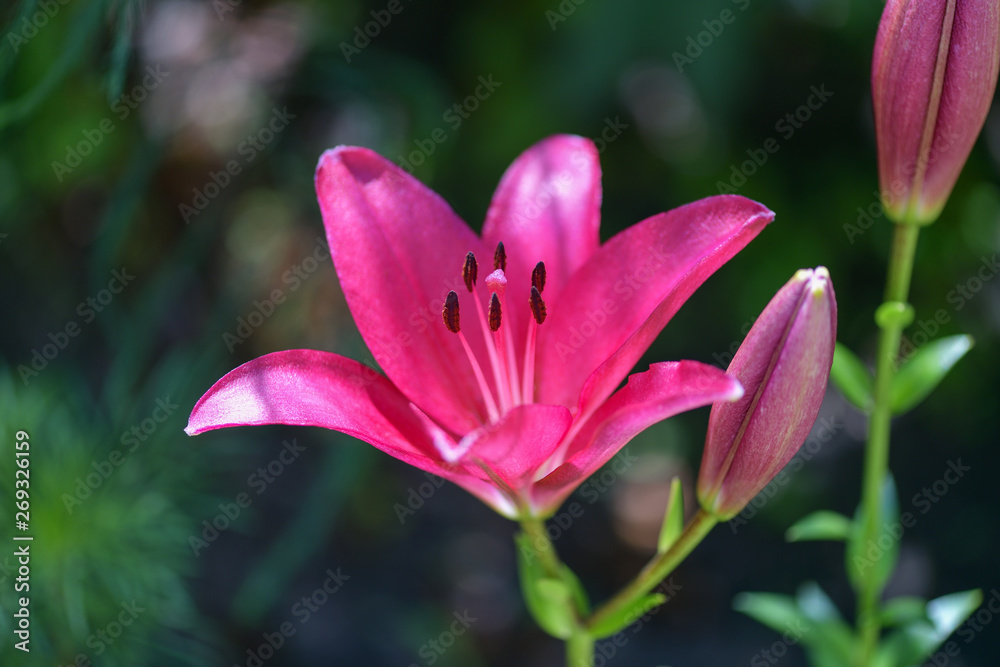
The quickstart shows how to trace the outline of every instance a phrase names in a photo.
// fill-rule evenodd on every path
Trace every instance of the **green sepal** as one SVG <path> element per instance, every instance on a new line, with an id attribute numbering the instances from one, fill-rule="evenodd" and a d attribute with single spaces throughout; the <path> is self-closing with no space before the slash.
<path id="1" fill-rule="evenodd" d="M 891 474 L 887 474 L 884 480 L 880 496 L 881 510 L 881 524 L 876 530 L 874 540 L 870 543 L 864 542 L 864 527 L 866 516 L 863 503 L 859 504 L 853 523 L 845 554 L 845 565 L 849 580 L 856 591 L 860 591 L 864 585 L 864 573 L 870 568 L 875 568 L 875 576 L 872 583 L 877 591 L 881 591 L 894 570 L 898 557 L 900 539 L 904 530 L 899 520 L 900 513 L 895 484 Z"/>
<path id="2" fill-rule="evenodd" d="M 589 635 L 596 640 L 616 634 L 629 626 L 649 611 L 665 603 L 668 599 L 663 593 L 651 593 L 637 599 L 634 604 L 623 609 L 609 616 L 593 626 L 588 628 Z"/>
<path id="3" fill-rule="evenodd" d="M 872 374 L 862 361 L 851 350 L 838 341 L 835 346 L 835 350 L 830 375 L 830 380 L 850 402 L 861 410 L 866 412 L 870 410 L 872 403 L 873 378 Z"/>
<path id="4" fill-rule="evenodd" d="M 790 542 L 819 540 L 844 541 L 850 537 L 853 526 L 853 522 L 847 517 L 833 511 L 816 511 L 796 521 L 786 532 L 786 540 Z"/>
<path id="5" fill-rule="evenodd" d="M 905 667 L 924 663 L 965 620 L 981 605 L 983 597 L 981 591 L 977 589 L 943 596 L 927 603 L 925 617 L 915 619 L 889 634 L 881 644 L 876 655 L 875 664 L 895 667 Z"/>
<path id="6" fill-rule="evenodd" d="M 674 477 L 671 483 L 669 500 L 658 541 L 658 553 L 662 554 L 668 551 L 682 533 L 684 524 L 684 514 L 683 491 L 680 477 Z"/>
<path id="7" fill-rule="evenodd" d="M 907 412 L 927 397 L 944 378 L 950 370 L 972 347 L 974 342 L 971 336 L 961 334 L 936 340 L 918 349 L 893 378 L 890 394 L 890 403 L 893 414 L 897 415 Z"/>
<path id="8" fill-rule="evenodd" d="M 527 608 L 538 625 L 546 632 L 556 638 L 566 640 L 572 635 L 576 622 L 574 607 L 576 594 L 564 579 L 547 576 L 529 536 L 522 533 L 515 537 L 518 554 L 518 568 L 522 592 Z"/>

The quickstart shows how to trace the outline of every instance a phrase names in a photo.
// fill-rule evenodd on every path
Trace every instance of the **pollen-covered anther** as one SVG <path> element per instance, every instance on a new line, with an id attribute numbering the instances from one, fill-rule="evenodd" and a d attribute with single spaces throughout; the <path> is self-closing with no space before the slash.
<path id="1" fill-rule="evenodd" d="M 499 242 L 494 254 L 494 269 L 506 270 L 507 258 L 503 242 Z"/>
<path id="2" fill-rule="evenodd" d="M 501 304 L 499 298 L 495 292 L 491 298 L 489 305 L 488 316 L 488 323 L 491 331 L 495 332 L 500 328 L 501 322 Z"/>
<path id="3" fill-rule="evenodd" d="M 538 288 L 532 285 L 529 301 L 531 311 L 535 320 L 538 324 L 542 324 L 546 317 L 546 307 Z"/>
<path id="4" fill-rule="evenodd" d="M 465 263 L 463 269 L 463 280 L 469 292 L 472 292 L 478 276 L 478 265 L 474 253 L 470 251 L 466 254 Z"/>
<path id="5" fill-rule="evenodd" d="M 540 295 L 544 290 L 546 279 L 546 270 L 543 262 L 539 261 L 532 271 L 531 280 L 532 287 L 537 290 Z"/>
<path id="6" fill-rule="evenodd" d="M 447 295 L 443 309 L 442 314 L 445 325 L 452 333 L 460 333 L 460 315 L 458 297 L 456 292 L 452 290 Z"/>

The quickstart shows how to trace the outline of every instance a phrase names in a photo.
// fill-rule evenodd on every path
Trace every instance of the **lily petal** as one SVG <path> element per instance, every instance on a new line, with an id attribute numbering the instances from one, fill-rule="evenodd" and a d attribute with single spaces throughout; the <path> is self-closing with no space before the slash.
<path id="1" fill-rule="evenodd" d="M 405 462 L 438 475 L 444 470 L 426 432 L 409 402 L 384 376 L 358 362 L 332 353 L 299 349 L 268 354 L 241 365 L 216 382 L 194 406 L 185 431 L 189 435 L 232 426 L 275 424 L 317 426 L 334 430 L 356 437 Z"/>
<path id="2" fill-rule="evenodd" d="M 540 377 L 540 402 L 578 407 L 578 417 L 585 416 L 613 392 L 677 310 L 706 279 L 752 240 L 775 216 L 767 207 L 741 196 L 719 194 L 652 217 L 616 235 L 602 246 L 576 274 L 550 311 L 550 317 L 539 330 L 539 367 L 546 370 Z"/>
<path id="3" fill-rule="evenodd" d="M 617 454 L 633 437 L 653 424 L 679 413 L 716 402 L 738 400 L 744 393 L 739 382 L 716 367 L 692 361 L 652 363 L 648 371 L 630 376 L 626 385 L 607 400 L 589 419 L 573 438 L 568 449 L 566 462 L 534 485 L 532 503 L 544 513 L 559 506 L 574 489 Z"/>
<path id="4" fill-rule="evenodd" d="M 544 297 L 550 301 L 558 295 L 573 273 L 589 259 L 599 246 L 601 191 L 601 172 L 596 148 L 589 139 L 570 135 L 557 135 L 542 140 L 521 154 L 506 171 L 492 199 L 483 229 L 483 239 L 489 250 L 501 241 L 505 245 L 508 261 L 507 276 L 512 294 L 523 295 L 526 302 L 529 291 L 531 270 L 539 260 L 545 263 L 547 278 Z M 526 326 L 528 318 L 527 308 L 517 307 L 519 325 Z"/>
<path id="5" fill-rule="evenodd" d="M 316 189 L 337 274 L 355 322 L 376 361 L 397 388 L 443 426 L 455 433 L 466 433 L 485 421 L 486 410 L 476 381 L 458 338 L 446 329 L 441 319 L 442 306 L 449 290 L 464 291 L 461 270 L 467 251 L 483 254 L 481 241 L 441 198 L 391 162 L 366 148 L 340 147 L 322 154 L 316 172 Z M 467 337 L 480 358 L 485 358 L 479 336 Z"/>
<path id="6" fill-rule="evenodd" d="M 497 423 L 482 427 L 467 435 L 458 446 L 466 452 L 463 458 L 467 473 L 490 480 L 489 474 L 477 466 L 479 461 L 488 463 L 492 472 L 514 490 L 523 488 L 539 468 L 557 449 L 572 422 L 570 411 L 563 406 L 527 404 L 510 409 Z"/>

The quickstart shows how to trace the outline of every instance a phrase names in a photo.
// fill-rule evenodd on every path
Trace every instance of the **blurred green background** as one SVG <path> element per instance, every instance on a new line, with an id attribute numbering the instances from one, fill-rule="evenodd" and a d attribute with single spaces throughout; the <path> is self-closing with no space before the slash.
<path id="1" fill-rule="evenodd" d="M 0 371 L 0 542 L 11 546 L 15 431 L 29 432 L 32 468 L 31 655 L 13 649 L 14 548 L 0 547 L 0 663 L 54 665 L 553 665 L 562 648 L 532 625 L 519 598 L 511 537 L 516 527 L 468 496 L 339 433 L 276 427 L 219 431 L 189 440 L 182 431 L 193 402 L 223 373 L 262 353 L 301 347 L 329 350 L 372 363 L 343 300 L 326 251 L 311 176 L 320 152 L 337 144 L 364 145 L 404 162 L 478 230 L 494 186 L 515 156 L 543 136 L 563 132 L 598 138 L 604 176 L 603 239 L 654 213 L 727 189 L 763 202 L 778 213 L 775 223 L 695 294 L 641 362 L 685 358 L 724 364 L 770 296 L 800 267 L 828 265 L 840 300 L 839 338 L 869 359 L 890 231 L 879 209 L 869 86 L 871 48 L 882 5 L 872 0 L 549 1 L 475 3 L 416 0 L 323 2 L 26 0 L 4 4 L 0 53 Z M 1000 296 L 994 258 L 1000 249 L 1000 115 L 993 112 L 941 219 L 921 236 L 912 295 L 918 321 L 906 335 L 919 344 L 939 308 L 948 316 L 936 334 L 972 333 L 977 345 L 927 401 L 895 424 L 892 459 L 903 506 L 919 518 L 905 536 L 892 594 L 936 595 L 980 586 L 989 599 L 996 591 Z M 719 527 L 674 576 L 677 595 L 617 646 L 604 645 L 605 664 L 806 664 L 800 650 L 731 609 L 732 596 L 747 589 L 792 592 L 801 581 L 817 580 L 852 618 L 841 544 L 784 544 L 783 530 L 800 515 L 823 508 L 852 513 L 859 491 L 863 418 L 830 389 L 806 464 L 736 523 Z M 629 446 L 639 463 L 576 494 L 584 514 L 558 529 L 557 546 L 597 600 L 630 578 L 651 554 L 671 475 L 693 480 L 708 414 L 701 409 L 648 430 Z M 984 607 L 946 665 L 990 665 L 1000 653 L 1000 625 Z M 954 485 L 933 486 L 957 460 L 971 469 Z M 760 150 L 773 137 L 778 152 Z"/>

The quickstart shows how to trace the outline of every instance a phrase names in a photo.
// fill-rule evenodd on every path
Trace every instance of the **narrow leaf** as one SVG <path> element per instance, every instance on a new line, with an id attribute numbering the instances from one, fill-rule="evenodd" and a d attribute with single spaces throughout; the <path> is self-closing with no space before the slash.
<path id="1" fill-rule="evenodd" d="M 865 365 L 851 350 L 841 343 L 836 342 L 833 363 L 830 374 L 830 378 L 833 383 L 850 402 L 863 411 L 867 411 L 871 408 L 872 398 L 873 378 L 871 373 Z"/>
<path id="2" fill-rule="evenodd" d="M 850 537 L 853 523 L 850 519 L 838 513 L 830 511 L 817 511 L 800 519 L 786 531 L 786 540 L 790 542 L 818 540 L 845 541 Z"/>
<path id="3" fill-rule="evenodd" d="M 914 620 L 893 632 L 885 640 L 879 650 L 878 660 L 885 664 L 898 665 L 915 665 L 924 663 L 944 642 L 982 603 L 982 593 L 978 589 L 943 596 L 927 603 L 926 610 L 926 618 Z"/>
<path id="4" fill-rule="evenodd" d="M 676 541 L 683 529 L 684 519 L 683 492 L 681 481 L 679 477 L 674 477 L 671 482 L 670 495 L 667 508 L 658 541 L 658 553 L 665 553 Z"/>
<path id="5" fill-rule="evenodd" d="M 572 599 L 574 594 L 563 581 L 546 576 L 541 566 L 539 558 L 529 536 L 519 533 L 515 538 L 518 554 L 518 567 L 521 586 L 526 605 L 532 616 L 541 628 L 554 637 L 565 640 L 571 636 L 574 624 Z"/>
<path id="6" fill-rule="evenodd" d="M 893 413 L 897 415 L 907 412 L 927 397 L 944 378 L 950 370 L 973 346 L 973 337 L 964 334 L 951 336 L 934 341 L 918 349 L 894 377 L 891 389 L 890 400 Z"/>
<path id="7" fill-rule="evenodd" d="M 874 583 L 880 592 L 894 570 L 898 558 L 899 544 L 903 529 L 899 521 L 899 508 L 895 485 L 891 474 L 887 474 L 883 484 L 880 500 L 881 508 L 881 519 L 873 537 L 867 537 L 864 532 L 865 522 L 865 512 L 863 503 L 859 505 L 852 527 L 845 554 L 848 578 L 857 592 L 864 585 L 864 576 L 871 568 L 875 568 Z"/>

